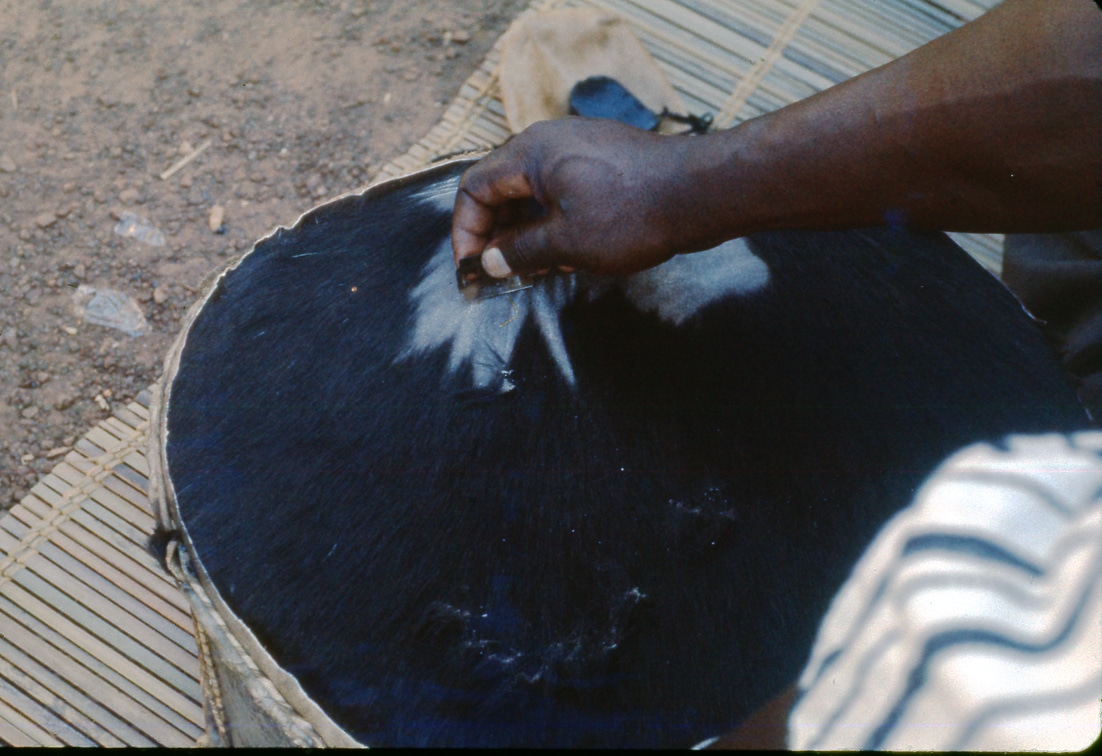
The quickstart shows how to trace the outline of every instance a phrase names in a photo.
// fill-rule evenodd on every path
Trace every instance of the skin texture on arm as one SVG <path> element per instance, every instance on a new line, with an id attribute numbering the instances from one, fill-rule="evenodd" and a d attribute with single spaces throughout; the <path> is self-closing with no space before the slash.
<path id="1" fill-rule="evenodd" d="M 892 62 L 800 102 L 719 133 L 701 137 L 662 137 L 613 123 L 574 119 L 536 124 L 473 167 L 464 178 L 455 207 L 453 238 L 456 260 L 487 251 L 484 260 L 491 274 L 507 274 L 509 268 L 492 268 L 493 248 L 501 249 L 506 266 L 524 272 L 568 265 L 603 273 L 630 273 L 662 262 L 675 254 L 709 248 L 727 239 L 776 228 L 833 229 L 892 224 L 932 229 L 983 232 L 1048 232 L 1102 227 L 1102 15 L 1093 0 L 1008 0 L 984 16 Z"/>

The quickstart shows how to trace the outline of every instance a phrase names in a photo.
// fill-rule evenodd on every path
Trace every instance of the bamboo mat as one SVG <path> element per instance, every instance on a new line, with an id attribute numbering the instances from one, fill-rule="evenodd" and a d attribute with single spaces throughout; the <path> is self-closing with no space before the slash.
<path id="1" fill-rule="evenodd" d="M 190 746 L 203 733 L 197 654 L 192 621 L 183 596 L 145 547 L 154 525 L 146 496 L 148 471 L 144 455 L 150 394 L 146 393 L 85 434 L 63 461 L 0 520 L 0 739 L 14 745 Z"/>
<path id="2" fill-rule="evenodd" d="M 144 546 L 154 524 L 147 499 L 146 441 L 149 392 L 90 430 L 59 465 L 19 504 L 0 517 L 0 741 L 15 745 L 194 746 L 203 733 L 195 640 L 185 600 Z M 981 14 L 998 0 L 536 0 L 526 13 L 561 7 L 593 7 L 617 13 L 629 21 L 694 114 L 715 113 L 717 126 L 726 127 L 794 101 L 895 58 Z M 379 179 L 403 174 L 445 156 L 500 145 L 509 135 L 498 91 L 496 46 L 427 136 L 379 173 Z M 993 272 L 1001 266 L 1001 238 L 957 234 L 963 246 Z"/>

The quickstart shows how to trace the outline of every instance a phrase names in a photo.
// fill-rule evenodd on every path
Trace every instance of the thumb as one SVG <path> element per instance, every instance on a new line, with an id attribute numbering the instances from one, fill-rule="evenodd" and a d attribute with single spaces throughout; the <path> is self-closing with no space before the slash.
<path id="1" fill-rule="evenodd" d="M 547 222 L 519 226 L 490 242 L 482 256 L 482 264 L 485 271 L 494 278 L 502 278 L 520 274 L 529 274 L 555 267 L 558 263 L 555 247 L 551 241 Z"/>

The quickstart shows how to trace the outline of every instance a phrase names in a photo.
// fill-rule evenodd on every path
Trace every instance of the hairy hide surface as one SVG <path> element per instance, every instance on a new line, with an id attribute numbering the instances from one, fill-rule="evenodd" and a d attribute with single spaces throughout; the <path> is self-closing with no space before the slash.
<path id="1" fill-rule="evenodd" d="M 388 191 L 340 199 L 265 240 L 220 282 L 189 331 L 169 402 L 167 458 L 180 512 L 200 558 L 226 601 L 334 719 L 365 744 L 395 746 L 684 746 L 726 731 L 799 676 L 822 612 L 869 540 L 942 458 L 968 443 L 1009 433 L 1081 429 L 1088 423 L 1053 356 L 1014 298 L 945 237 L 886 229 L 839 233 L 769 233 L 623 280 L 559 276 L 520 293 L 472 304 L 456 291 L 448 233 L 460 161 Z"/>

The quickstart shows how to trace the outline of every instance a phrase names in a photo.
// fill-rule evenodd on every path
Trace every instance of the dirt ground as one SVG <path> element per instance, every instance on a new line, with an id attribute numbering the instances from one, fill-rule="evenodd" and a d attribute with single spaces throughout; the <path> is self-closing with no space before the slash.
<path id="1" fill-rule="evenodd" d="M 0 0 L 0 367 L 0 509 L 22 498 L 40 475 L 48 472 L 83 433 L 119 403 L 127 403 L 161 375 L 162 360 L 205 276 L 278 225 L 291 224 L 300 213 L 322 200 L 368 183 L 375 171 L 425 134 L 527 0 L 298 0 L 255 2 L 240 0 L 38 2 L 34 0 Z M 118 292 L 117 302 L 135 302 L 149 326 L 140 336 L 88 321 L 78 305 L 98 306 L 88 288 Z M 129 212 L 152 227 L 145 241 L 115 232 Z M 198 152 L 198 156 L 162 179 L 179 161 Z"/>

